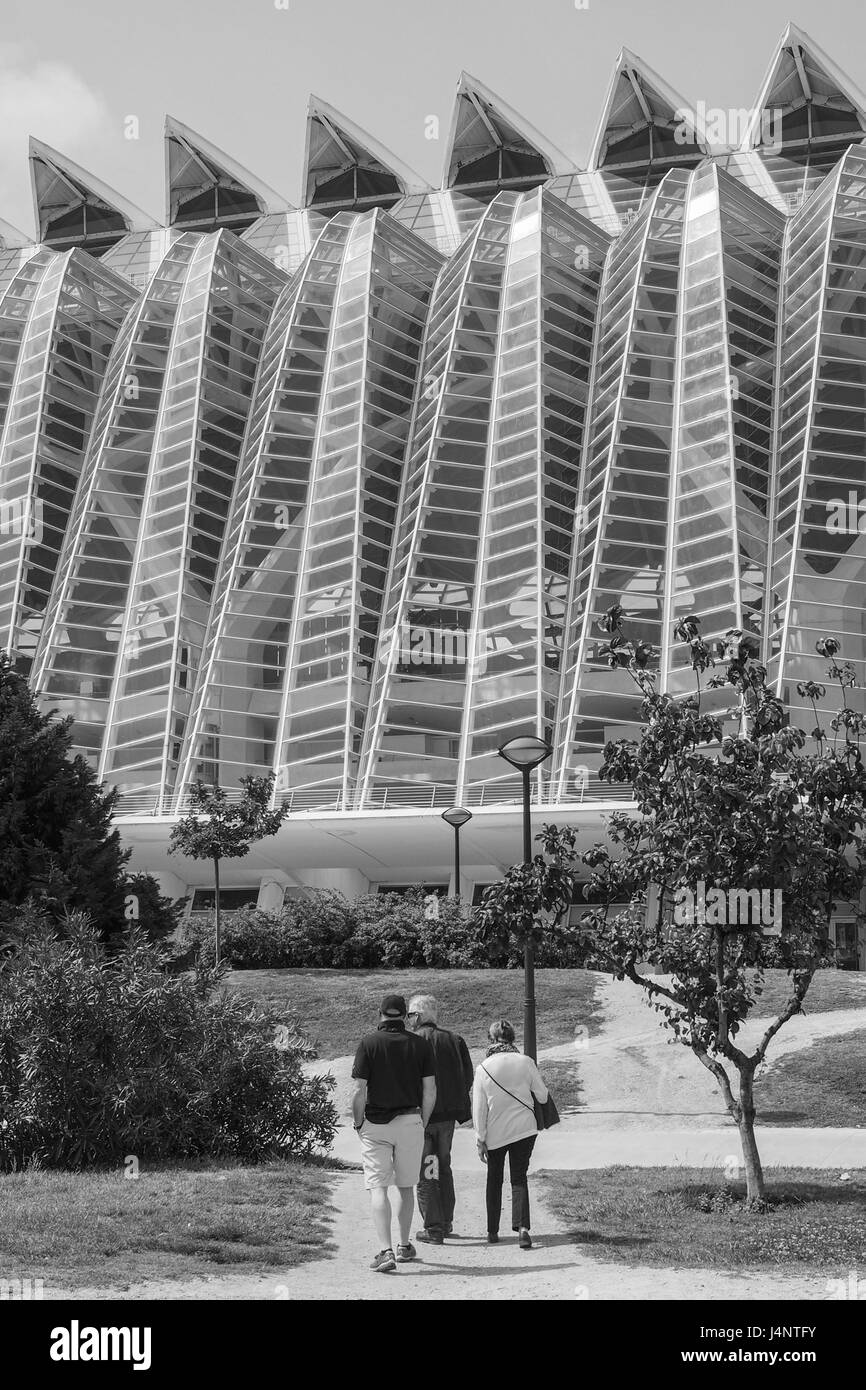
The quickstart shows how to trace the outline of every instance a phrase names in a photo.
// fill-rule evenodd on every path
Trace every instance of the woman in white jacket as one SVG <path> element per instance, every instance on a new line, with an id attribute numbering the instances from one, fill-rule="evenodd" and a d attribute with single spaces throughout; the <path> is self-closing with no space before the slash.
<path id="1" fill-rule="evenodd" d="M 501 1209 L 505 1160 L 508 1155 L 512 1200 L 512 1229 L 518 1232 L 520 1249 L 532 1249 L 527 1172 L 538 1131 L 533 1108 L 533 1096 L 543 1103 L 548 1099 L 548 1090 L 533 1060 L 520 1053 L 515 1045 L 515 1030 L 508 1020 L 501 1019 L 491 1024 L 488 1033 L 491 1043 L 484 1060 L 476 1069 L 473 1088 L 473 1117 L 479 1156 L 487 1166 L 486 1194 L 488 1243 L 497 1243 Z"/>

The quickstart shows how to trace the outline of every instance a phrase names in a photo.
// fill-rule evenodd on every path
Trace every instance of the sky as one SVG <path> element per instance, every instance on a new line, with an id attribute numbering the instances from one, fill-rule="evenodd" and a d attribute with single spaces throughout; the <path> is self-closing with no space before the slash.
<path id="1" fill-rule="evenodd" d="M 0 217 L 32 235 L 34 219 L 27 163 L 27 140 L 31 134 L 55 147 L 159 220 L 164 209 L 163 121 L 167 112 L 202 134 L 296 204 L 300 201 L 307 100 L 311 91 L 338 108 L 431 183 L 440 185 L 456 84 L 463 69 L 488 85 L 583 168 L 617 54 L 623 45 L 647 61 L 689 104 L 726 109 L 752 106 L 775 44 L 789 20 L 804 29 L 861 88 L 866 88 L 866 7 L 861 0 L 723 0 L 416 0 L 73 0 L 4 0 L 0 64 Z"/>

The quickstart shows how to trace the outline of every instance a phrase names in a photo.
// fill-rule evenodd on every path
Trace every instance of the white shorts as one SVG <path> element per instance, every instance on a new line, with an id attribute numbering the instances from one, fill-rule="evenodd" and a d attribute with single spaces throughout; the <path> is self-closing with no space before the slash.
<path id="1" fill-rule="evenodd" d="M 358 1131 L 361 1143 L 366 1189 L 394 1186 L 405 1188 L 414 1186 L 419 1179 L 424 1143 L 424 1128 L 420 1114 L 396 1115 L 388 1124 L 375 1124 L 365 1119 L 363 1127 Z"/>

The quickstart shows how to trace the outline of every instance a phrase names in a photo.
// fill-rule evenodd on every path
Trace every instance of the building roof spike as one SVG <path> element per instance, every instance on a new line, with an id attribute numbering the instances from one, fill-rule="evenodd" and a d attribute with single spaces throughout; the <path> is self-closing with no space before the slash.
<path id="1" fill-rule="evenodd" d="M 29 143 L 29 158 L 38 240 L 59 249 L 77 246 L 96 253 L 108 249 L 129 232 L 154 229 L 159 224 L 146 213 L 62 154 L 38 139 L 31 137 Z"/>
<path id="2" fill-rule="evenodd" d="M 302 202 L 305 206 L 332 210 L 388 206 L 409 194 L 427 191 L 430 187 L 418 173 L 382 146 L 377 140 L 319 97 L 310 95 L 306 131 Z"/>
<path id="3" fill-rule="evenodd" d="M 694 110 L 647 63 L 624 47 L 618 54 L 608 86 L 588 162 L 588 169 L 637 167 L 692 162 L 698 157 L 712 154 L 700 109 Z"/>
<path id="4" fill-rule="evenodd" d="M 220 226 L 241 232 L 261 215 L 289 210 L 288 200 L 212 143 L 173 117 L 167 115 L 165 125 L 166 169 L 166 217 L 168 224 L 192 230 L 214 230 Z"/>
<path id="5" fill-rule="evenodd" d="M 847 135 L 853 142 L 866 135 L 866 96 L 806 32 L 790 22 L 775 46 L 747 124 L 740 147 L 743 151 L 760 147 L 769 131 L 773 133 L 774 147 L 807 142 L 813 138 L 844 139 Z M 816 137 L 814 121 L 810 118 L 804 125 L 802 120 L 785 130 L 786 119 L 809 107 L 823 117 L 823 127 Z"/>

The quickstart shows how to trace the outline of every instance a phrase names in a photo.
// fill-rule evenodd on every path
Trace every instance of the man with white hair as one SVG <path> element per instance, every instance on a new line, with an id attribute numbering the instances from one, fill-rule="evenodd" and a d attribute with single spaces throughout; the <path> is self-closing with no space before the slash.
<path id="1" fill-rule="evenodd" d="M 429 995 L 415 995 L 410 1001 L 407 1017 L 410 1027 L 429 1041 L 434 1053 L 436 1084 L 436 1105 L 425 1126 L 424 1145 L 417 1191 L 419 1208 L 425 1228 L 416 1232 L 416 1241 L 442 1246 L 446 1237 L 453 1235 L 455 1195 L 451 1161 L 451 1151 L 455 1125 L 471 1119 L 471 1094 L 474 1077 L 473 1068 L 467 1044 L 461 1036 L 438 1026 L 438 1008 L 436 999 Z"/>

